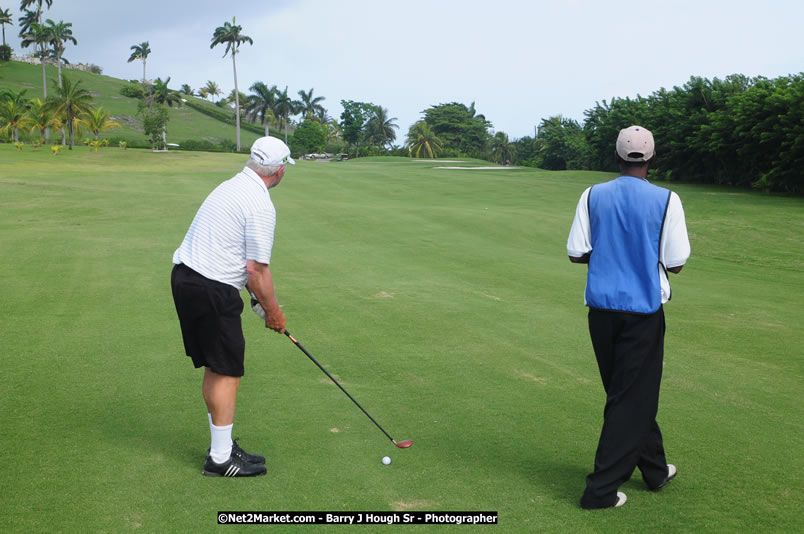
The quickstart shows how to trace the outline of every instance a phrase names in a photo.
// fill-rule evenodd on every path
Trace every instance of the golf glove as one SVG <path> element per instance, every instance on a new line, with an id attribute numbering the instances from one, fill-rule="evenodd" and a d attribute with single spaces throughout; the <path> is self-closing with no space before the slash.
<path id="1" fill-rule="evenodd" d="M 265 312 L 261 305 L 253 293 L 250 292 L 251 300 L 251 307 L 254 313 L 264 320 L 266 316 Z"/>

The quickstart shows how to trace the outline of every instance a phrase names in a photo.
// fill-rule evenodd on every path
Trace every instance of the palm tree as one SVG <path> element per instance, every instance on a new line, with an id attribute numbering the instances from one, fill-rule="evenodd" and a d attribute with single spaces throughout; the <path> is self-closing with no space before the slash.
<path id="1" fill-rule="evenodd" d="M 442 141 L 434 133 L 429 125 L 424 121 L 419 121 L 412 126 L 409 131 L 406 144 L 408 145 L 411 157 L 418 158 L 437 158 L 438 154 L 442 149 Z"/>
<path id="2" fill-rule="evenodd" d="M 478 118 L 485 121 L 486 120 L 484 115 L 482 114 L 477 114 L 476 112 L 475 103 L 473 100 L 467 110 L 470 116 L 470 118 Z"/>
<path id="3" fill-rule="evenodd" d="M 66 118 L 66 125 L 68 129 L 69 137 L 69 149 L 72 150 L 76 118 L 90 109 L 91 105 L 92 97 L 89 91 L 81 87 L 81 80 L 77 81 L 73 84 L 68 76 L 64 75 L 62 81 L 62 87 L 55 86 L 56 95 L 49 98 L 45 101 L 46 110 L 51 111 L 57 116 L 62 115 Z"/>
<path id="4" fill-rule="evenodd" d="M 200 87 L 197 93 L 200 98 L 206 99 L 208 96 L 208 91 L 206 87 Z"/>
<path id="5" fill-rule="evenodd" d="M 289 115 L 296 114 L 300 104 L 289 97 L 287 85 L 283 92 L 276 91 L 275 98 L 274 112 L 280 120 L 280 126 L 284 123 L 285 143 L 288 143 L 288 131 Z"/>
<path id="6" fill-rule="evenodd" d="M 208 96 L 212 97 L 212 101 L 214 102 L 214 97 L 222 94 L 221 90 L 216 82 L 209 80 L 205 86 L 204 86 L 203 90 L 206 94 L 205 97 Z"/>
<path id="7" fill-rule="evenodd" d="M 179 92 L 185 95 L 190 96 L 195 96 L 194 94 L 194 90 L 192 89 L 190 85 L 185 83 L 181 87 Z"/>
<path id="8" fill-rule="evenodd" d="M 29 100 L 28 117 L 30 121 L 29 123 L 31 127 L 30 132 L 32 135 L 38 129 L 40 136 L 45 137 L 50 128 L 55 126 L 56 121 L 54 114 L 46 109 L 42 100 L 37 98 Z"/>
<path id="9" fill-rule="evenodd" d="M 325 108 L 319 103 L 326 98 L 321 96 L 313 98 L 313 89 L 312 87 L 308 93 L 303 90 L 297 91 L 301 99 L 301 111 L 305 116 L 307 118 L 312 118 L 322 113 L 325 113 Z"/>
<path id="10" fill-rule="evenodd" d="M 169 77 L 163 81 L 159 78 L 154 81 L 152 99 L 157 104 L 169 107 L 173 107 L 174 103 L 178 108 L 182 103 L 182 99 L 180 93 L 169 89 L 168 84 L 171 78 Z M 163 146 L 165 150 L 167 149 L 166 130 L 166 123 L 163 124 L 162 135 Z"/>
<path id="11" fill-rule="evenodd" d="M 6 24 L 13 25 L 13 19 L 11 15 L 10 9 L 6 9 L 4 10 L 0 9 L 0 26 L 2 26 L 2 36 L 3 46 L 6 47 L 5 26 Z"/>
<path id="12" fill-rule="evenodd" d="M 57 115 L 50 110 L 47 106 L 47 102 L 44 102 L 43 107 L 43 112 L 48 113 L 52 113 L 52 128 L 60 133 L 61 141 L 62 146 L 66 145 L 65 122 L 65 117 Z M 46 129 L 46 134 L 50 132 L 50 128 Z"/>
<path id="13" fill-rule="evenodd" d="M 265 131 L 265 136 L 269 136 L 269 124 L 271 115 L 273 115 L 273 110 L 276 100 L 276 95 L 277 89 L 275 85 L 269 88 L 265 83 L 257 81 L 249 88 L 252 93 L 248 98 L 248 103 L 246 109 L 246 119 L 255 122 L 258 120 L 264 125 Z"/>
<path id="14" fill-rule="evenodd" d="M 331 119 L 325 123 L 327 127 L 327 142 L 333 144 L 338 143 L 342 141 L 342 133 L 340 125 L 337 120 Z"/>
<path id="15" fill-rule="evenodd" d="M 388 110 L 380 106 L 376 106 L 373 114 L 366 123 L 366 131 L 368 140 L 373 144 L 382 147 L 386 146 L 396 139 L 396 133 L 394 130 L 399 126 L 393 123 L 398 119 L 388 117 Z"/>
<path id="16" fill-rule="evenodd" d="M 321 108 L 314 116 L 313 118 L 319 121 L 320 123 L 325 124 L 332 120 L 332 117 L 328 115 L 325 109 Z"/>
<path id="17" fill-rule="evenodd" d="M 237 105 L 239 102 L 240 106 L 241 112 L 244 111 L 247 104 L 247 97 L 244 93 L 240 92 L 236 94 L 235 90 L 232 90 L 225 100 L 229 104 L 233 104 Z"/>
<path id="18" fill-rule="evenodd" d="M 102 106 L 94 109 L 89 109 L 82 117 L 81 121 L 84 126 L 93 133 L 95 140 L 98 140 L 100 131 L 101 132 L 115 127 L 120 128 L 120 124 L 110 118 L 110 113 L 102 109 Z"/>
<path id="19" fill-rule="evenodd" d="M 145 41 L 137 45 L 133 45 L 129 48 L 133 51 L 127 61 L 129 63 L 130 63 L 138 59 L 142 60 L 143 64 L 143 84 L 147 83 L 146 82 L 146 64 L 147 58 L 150 54 L 151 50 L 149 47 L 149 42 Z"/>
<path id="20" fill-rule="evenodd" d="M 38 46 L 37 55 L 39 56 L 42 67 L 43 83 L 43 88 L 44 98 L 47 98 L 45 60 L 49 53 L 47 46 L 50 41 L 49 32 L 45 26 L 37 23 L 32 23 L 28 28 L 26 33 L 22 36 L 21 47 L 26 48 L 33 45 L 36 50 Z"/>
<path id="21" fill-rule="evenodd" d="M 58 69 L 58 79 L 59 87 L 61 87 L 61 69 L 62 55 L 64 51 L 64 45 L 70 41 L 77 46 L 77 41 L 73 35 L 71 27 L 73 23 L 66 23 L 62 21 L 55 23 L 52 19 L 47 19 L 46 23 L 46 27 L 49 37 L 49 41 L 52 46 L 56 57 Z"/>
<path id="22" fill-rule="evenodd" d="M 171 108 L 174 104 L 180 107 L 182 99 L 179 92 L 169 89 L 168 85 L 171 79 L 169 76 L 165 81 L 158 78 L 154 81 L 153 88 L 153 100 L 157 103 L 166 105 Z"/>
<path id="23" fill-rule="evenodd" d="M 20 26 L 20 31 L 19 36 L 22 40 L 29 33 L 33 24 L 42 25 L 43 3 L 46 3 L 49 10 L 52 5 L 53 0 L 21 0 L 19 9 L 25 13 L 19 18 Z M 40 58 L 43 63 L 43 73 L 44 71 L 44 59 L 46 55 L 45 47 L 45 43 L 38 43 L 40 46 Z M 30 10 L 26 8 L 36 5 L 36 10 Z M 45 88 L 45 99 L 47 97 Z"/>
<path id="24" fill-rule="evenodd" d="M 513 158 L 514 151 L 514 146 L 509 141 L 508 135 L 503 132 L 497 132 L 491 141 L 491 154 L 497 164 L 498 163 L 504 164 Z"/>
<path id="25" fill-rule="evenodd" d="M 21 38 L 27 33 L 30 28 L 32 24 L 38 23 L 38 13 L 35 11 L 25 10 L 21 16 L 18 19 L 20 30 L 18 36 Z"/>
<path id="26" fill-rule="evenodd" d="M 28 6 L 36 5 L 37 9 L 33 12 L 36 13 L 36 22 L 41 24 L 41 17 L 43 10 L 43 3 L 46 4 L 49 10 L 52 6 L 53 0 L 21 0 L 20 5 L 20 10 L 27 10 Z"/>
<path id="27" fill-rule="evenodd" d="M 0 134 L 5 135 L 11 135 L 14 142 L 19 142 L 19 129 L 25 127 L 29 124 L 30 120 L 27 114 L 28 104 L 23 97 L 25 90 L 15 94 L 12 90 L 8 90 L 3 93 L 3 97 L 0 101 Z"/>
<path id="28" fill-rule="evenodd" d="M 226 48 L 223 58 L 231 51 L 231 55 L 233 63 L 236 121 L 236 146 L 238 153 L 241 147 L 240 138 L 240 114 L 239 93 L 237 79 L 236 61 L 235 57 L 241 43 L 247 42 L 253 46 L 253 40 L 249 37 L 241 34 L 242 27 L 235 24 L 234 16 L 231 24 L 227 22 L 222 26 L 215 29 L 211 42 L 210 49 L 214 48 L 218 44 L 226 44 Z"/>

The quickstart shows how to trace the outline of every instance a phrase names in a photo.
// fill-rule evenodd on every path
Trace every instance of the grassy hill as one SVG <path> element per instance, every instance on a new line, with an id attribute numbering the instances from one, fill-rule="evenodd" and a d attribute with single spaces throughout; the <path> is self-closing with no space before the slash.
<path id="1" fill-rule="evenodd" d="M 93 73 L 67 69 L 62 71 L 72 79 L 78 81 L 93 94 L 96 107 L 101 106 L 112 114 L 113 119 L 120 123 L 123 128 L 115 128 L 102 133 L 99 137 L 126 141 L 131 145 L 147 145 L 148 141 L 142 127 L 142 118 L 137 115 L 138 100 L 121 95 L 120 90 L 128 81 Z M 209 116 L 186 105 L 176 108 L 170 108 L 167 129 L 168 142 L 181 144 L 187 140 L 206 140 L 216 144 L 235 141 L 236 135 L 235 126 Z M 26 98 L 43 98 L 41 66 L 17 62 L 1 62 L 0 67 L 0 89 L 7 88 L 15 91 L 26 90 Z M 248 147 L 262 132 L 262 126 L 244 124 L 241 128 L 241 145 Z M 210 110 L 216 114 L 234 115 L 230 112 L 202 99 L 194 97 L 184 97 L 197 107 Z M 57 76 L 57 68 L 49 65 L 46 69 L 48 80 L 48 94 L 53 94 L 52 85 Z M 22 139 L 27 142 L 33 137 L 26 133 Z"/>

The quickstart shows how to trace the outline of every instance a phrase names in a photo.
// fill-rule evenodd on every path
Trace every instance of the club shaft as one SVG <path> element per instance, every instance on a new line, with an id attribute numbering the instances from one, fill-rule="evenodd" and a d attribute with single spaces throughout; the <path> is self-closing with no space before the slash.
<path id="1" fill-rule="evenodd" d="M 383 429 L 380 425 L 358 402 L 311 354 L 285 329 L 284 334 L 320 369 L 324 372 L 331 381 L 359 408 L 383 433 L 390 440 L 396 444 L 395 440 Z"/>

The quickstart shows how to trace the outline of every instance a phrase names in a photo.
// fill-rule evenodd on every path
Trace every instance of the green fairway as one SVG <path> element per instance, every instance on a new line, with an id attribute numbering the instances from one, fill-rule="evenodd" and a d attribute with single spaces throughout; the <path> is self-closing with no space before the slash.
<path id="1" fill-rule="evenodd" d="M 61 151 L 58 155 L 0 144 L 0 333 L 3 343 L 3 385 L 0 389 L 0 532 L 216 532 L 218 510 L 482 510 L 499 512 L 499 526 L 413 527 L 421 532 L 789 532 L 800 530 L 804 437 L 802 425 L 804 286 L 804 200 L 715 187 L 671 185 L 684 202 L 693 254 L 682 274 L 672 277 L 673 299 L 666 307 L 668 333 L 659 417 L 669 461 L 679 466 L 679 476 L 660 493 L 647 492 L 638 473 L 622 487 L 629 499 L 623 508 L 589 512 L 577 505 L 593 461 L 605 399 L 587 331 L 583 296 L 586 268 L 568 262 L 565 244 L 578 198 L 585 187 L 612 177 L 604 173 L 539 171 L 535 169 L 450 170 L 433 163 L 391 158 L 325 163 L 300 161 L 271 194 L 279 214 L 271 268 L 290 331 L 397 440 L 414 439 L 413 448 L 398 450 L 286 337 L 270 331 L 247 309 L 243 317 L 248 353 L 233 431 L 245 449 L 268 457 L 268 476 L 250 480 L 211 479 L 200 475 L 209 437 L 200 376 L 184 353 L 169 284 L 172 257 L 201 202 L 216 185 L 243 168 L 245 155 L 110 149 Z M 303 532 L 306 528 L 271 526 L 271 532 Z M 360 532 L 386 532 L 384 527 L 364 527 Z"/>

